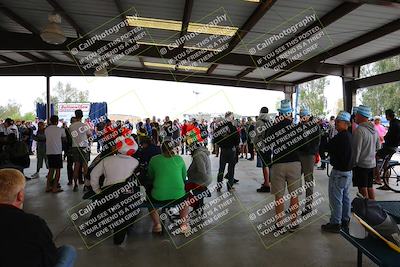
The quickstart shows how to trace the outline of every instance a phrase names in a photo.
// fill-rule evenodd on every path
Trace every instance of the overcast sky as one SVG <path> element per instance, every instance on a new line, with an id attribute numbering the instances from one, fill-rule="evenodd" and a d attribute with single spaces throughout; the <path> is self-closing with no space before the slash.
<path id="1" fill-rule="evenodd" d="M 271 113 L 275 111 L 276 102 L 284 98 L 284 94 L 280 92 L 232 87 L 207 85 L 179 82 L 172 82 L 129 78 L 107 77 L 51 77 L 51 87 L 55 86 L 58 81 L 65 83 L 69 82 L 74 87 L 81 90 L 89 90 L 89 101 L 94 102 L 108 102 L 108 108 L 109 114 L 120 114 L 133 115 L 141 117 L 150 117 L 154 115 L 161 117 L 168 115 L 173 118 L 181 118 L 183 113 L 195 113 L 199 112 L 216 113 L 223 113 L 229 110 L 242 115 L 257 115 L 261 106 L 269 106 Z M 0 104 L 5 105 L 10 101 L 14 101 L 22 105 L 22 113 L 34 111 L 34 100 L 45 92 L 46 84 L 45 77 L 0 77 L 3 93 L 0 99 Z M 327 109 L 330 115 L 335 109 L 337 100 L 342 97 L 342 89 L 341 78 L 329 76 L 330 84 L 325 90 L 328 103 Z M 194 92 L 198 92 L 197 96 Z"/>

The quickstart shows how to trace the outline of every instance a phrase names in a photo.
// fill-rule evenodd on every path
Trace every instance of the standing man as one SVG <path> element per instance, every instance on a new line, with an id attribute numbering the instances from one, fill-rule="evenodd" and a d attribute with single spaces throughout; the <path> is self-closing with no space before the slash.
<path id="1" fill-rule="evenodd" d="M 298 194 L 300 194 L 299 189 L 302 185 L 301 172 L 301 165 L 297 151 L 298 146 L 302 144 L 294 143 L 292 145 L 273 147 L 272 155 L 271 180 L 271 193 L 275 195 L 276 229 L 279 230 L 284 226 L 282 222 L 284 215 L 285 217 L 284 206 L 284 197 L 286 184 L 290 195 L 290 217 L 291 221 L 289 229 L 291 231 L 299 227 L 297 220 L 298 209 L 299 207 Z M 275 125 L 270 129 L 273 134 L 284 131 L 289 133 L 292 132 L 294 126 L 293 121 L 291 104 L 289 100 L 281 100 L 281 106 L 278 110 L 280 115 L 280 118 Z M 294 138 L 288 140 L 287 144 Z"/>
<path id="2" fill-rule="evenodd" d="M 364 105 L 360 105 L 355 116 L 355 121 L 358 125 L 358 126 L 353 135 L 353 143 L 352 147 L 354 155 L 353 186 L 358 187 L 359 192 L 366 198 L 374 200 L 375 196 L 373 187 L 374 169 L 376 166 L 376 159 L 375 157 L 377 149 L 380 147 L 378 134 L 375 129 L 373 124 L 368 121 L 371 116 L 371 111 L 370 107 Z"/>
<path id="3" fill-rule="evenodd" d="M 321 226 L 322 231 L 328 232 L 339 233 L 341 228 L 348 228 L 350 217 L 351 201 L 350 203 L 349 189 L 351 184 L 352 174 L 352 170 L 353 152 L 351 147 L 352 141 L 352 136 L 349 131 L 351 124 L 351 115 L 347 112 L 341 111 L 336 118 L 336 129 L 339 133 L 334 136 L 328 145 L 328 149 L 330 156 L 330 163 L 333 167 L 329 179 L 329 202 L 331 210 L 331 215 L 329 223 Z"/>
<path id="4" fill-rule="evenodd" d="M 254 144 L 256 144 L 257 156 L 257 161 L 262 163 L 261 164 L 263 176 L 263 183 L 260 188 L 257 189 L 257 192 L 264 193 L 270 192 L 270 177 L 269 166 L 271 163 L 271 150 L 260 147 L 259 144 L 262 144 L 264 139 L 266 139 L 270 129 L 273 123 L 268 114 L 269 111 L 267 107 L 262 107 L 256 121 L 255 127 L 250 120 L 249 133 L 251 139 L 248 147 L 251 155 L 250 159 L 254 159 Z"/>
<path id="5" fill-rule="evenodd" d="M 313 186 L 310 186 L 314 182 L 313 171 L 314 173 L 315 155 L 319 150 L 320 142 L 320 135 L 319 127 L 316 123 L 311 115 L 309 110 L 306 106 L 300 109 L 300 126 L 302 126 L 304 130 L 313 129 L 313 127 L 317 127 L 319 129 L 317 131 L 313 131 L 309 134 L 304 137 L 303 145 L 299 149 L 299 157 L 301 164 L 301 171 L 304 176 L 305 185 L 306 184 L 310 185 L 306 188 L 306 201 L 304 213 L 306 214 L 311 212 L 312 208 L 313 194 Z"/>
<path id="6" fill-rule="evenodd" d="M 58 128 L 58 116 L 54 115 L 50 117 L 50 125 L 45 129 L 46 149 L 46 153 L 48 161 L 49 172 L 47 176 L 47 181 L 46 192 L 50 192 L 56 193 L 64 191 L 58 187 L 60 178 L 60 170 L 63 166 L 62 153 L 62 139 L 66 138 L 66 136 L 64 128 Z"/>
<path id="7" fill-rule="evenodd" d="M 73 171 L 74 186 L 73 190 L 74 192 L 78 191 L 78 180 L 80 169 L 83 168 L 83 174 L 85 178 L 87 178 L 88 170 L 88 163 L 90 160 L 90 148 L 88 138 L 93 134 L 88 124 L 82 123 L 83 114 L 82 110 L 77 109 L 79 110 L 75 110 L 75 114 L 76 122 L 72 123 L 69 128 L 72 138 L 72 150 L 74 161 L 74 173 Z M 84 181 L 79 181 L 80 185 L 84 183 Z"/>
<path id="8" fill-rule="evenodd" d="M 234 119 L 233 113 L 228 111 L 225 115 L 225 120 L 221 121 L 217 126 L 214 132 L 215 143 L 221 148 L 218 177 L 217 178 L 218 184 L 217 191 L 220 192 L 222 187 L 222 183 L 226 164 L 228 164 L 228 170 L 227 177 L 228 181 L 227 186 L 228 191 L 234 190 L 233 186 L 234 182 L 234 170 L 236 162 L 236 148 L 239 144 L 240 140 L 240 135 L 236 128 L 232 123 Z"/>

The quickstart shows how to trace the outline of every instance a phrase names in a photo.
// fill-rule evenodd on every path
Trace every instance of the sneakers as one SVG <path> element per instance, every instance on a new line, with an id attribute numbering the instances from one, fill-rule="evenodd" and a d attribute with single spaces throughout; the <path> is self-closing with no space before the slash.
<path id="1" fill-rule="evenodd" d="M 78 186 L 76 183 L 73 188 L 73 192 L 77 192 L 78 190 Z"/>
<path id="2" fill-rule="evenodd" d="M 295 223 L 291 223 L 288 227 L 289 229 L 287 230 L 291 233 L 293 233 L 299 228 L 299 224 Z"/>
<path id="3" fill-rule="evenodd" d="M 271 191 L 270 187 L 264 186 L 266 185 L 261 185 L 261 186 L 258 190 L 257 188 L 257 192 L 268 193 Z"/>
<path id="4" fill-rule="evenodd" d="M 339 233 L 341 228 L 341 225 L 339 224 L 334 224 L 328 223 L 326 224 L 321 226 L 321 230 L 325 232 L 335 233 Z"/>
<path id="5" fill-rule="evenodd" d="M 305 208 L 305 209 L 301 211 L 301 215 L 304 216 L 313 211 L 312 210 L 312 209 L 308 207 Z"/>
<path id="6" fill-rule="evenodd" d="M 234 183 L 238 183 L 239 181 L 240 180 L 234 179 Z"/>
<path id="7" fill-rule="evenodd" d="M 34 173 L 31 177 L 32 179 L 36 179 L 39 178 L 39 173 L 38 172 Z"/>

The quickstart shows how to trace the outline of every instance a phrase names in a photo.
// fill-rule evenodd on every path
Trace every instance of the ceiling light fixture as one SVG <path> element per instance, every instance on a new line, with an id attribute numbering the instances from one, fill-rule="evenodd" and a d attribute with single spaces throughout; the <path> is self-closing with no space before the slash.
<path id="1" fill-rule="evenodd" d="M 177 31 L 181 31 L 182 25 L 181 21 L 170 20 L 150 18 L 126 16 L 129 26 L 134 27 L 138 27 L 158 29 L 167 30 Z M 192 32 L 202 34 L 216 35 L 233 36 L 237 32 L 238 28 L 236 27 L 218 25 L 210 24 L 198 23 L 190 22 L 187 29 L 188 32 Z"/>
<path id="2" fill-rule="evenodd" d="M 55 13 L 51 13 L 53 14 L 49 14 L 48 19 L 49 22 L 44 28 L 40 34 L 41 39 L 47 43 L 55 45 L 58 45 L 63 43 L 66 41 L 66 37 L 60 25 L 61 23 L 61 16 Z"/>

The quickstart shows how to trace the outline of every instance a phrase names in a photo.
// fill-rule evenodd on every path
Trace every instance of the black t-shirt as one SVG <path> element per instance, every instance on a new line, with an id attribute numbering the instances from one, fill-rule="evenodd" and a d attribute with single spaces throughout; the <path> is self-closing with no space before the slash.
<path id="1" fill-rule="evenodd" d="M 384 138 L 385 142 L 385 146 L 392 147 L 396 148 L 396 147 L 400 145 L 400 122 L 398 119 L 394 118 L 394 119 L 390 121 L 389 126 L 388 132 L 386 134 Z"/>
<path id="2" fill-rule="evenodd" d="M 227 121 L 223 121 L 220 123 L 218 123 L 217 127 L 214 132 L 214 137 L 215 143 L 219 145 L 222 148 L 232 148 L 238 146 L 240 142 L 240 137 L 239 132 L 236 128 L 231 122 Z"/>
<path id="3" fill-rule="evenodd" d="M 291 138 L 286 141 L 286 142 L 273 146 L 272 152 L 273 158 L 271 164 L 279 163 L 286 163 L 299 161 L 298 151 L 299 147 L 303 144 L 301 141 L 296 141 Z M 269 129 L 268 133 L 274 135 L 283 131 L 286 133 L 284 134 L 295 132 L 296 127 L 291 121 L 287 119 L 283 119 L 275 124 Z"/>
<path id="4" fill-rule="evenodd" d="M 0 204 L 0 267 L 54 267 L 57 260 L 57 250 L 55 245 L 52 240 L 52 234 L 45 221 L 36 215 L 29 214 L 13 206 L 9 205 Z"/>
<path id="5" fill-rule="evenodd" d="M 330 157 L 330 163 L 334 169 L 341 171 L 348 171 L 352 170 L 352 161 L 353 153 L 351 148 L 352 138 L 352 134 L 348 131 L 342 131 L 333 137 L 328 144 L 328 148 Z"/>

